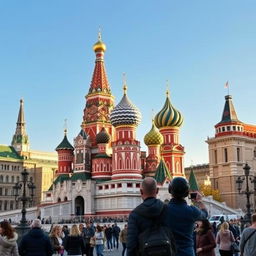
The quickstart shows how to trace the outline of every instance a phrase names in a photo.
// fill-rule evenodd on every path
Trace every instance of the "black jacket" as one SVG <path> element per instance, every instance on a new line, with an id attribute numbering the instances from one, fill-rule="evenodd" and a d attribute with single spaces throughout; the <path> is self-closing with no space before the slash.
<path id="1" fill-rule="evenodd" d="M 133 210 L 130 214 L 128 222 L 127 248 L 127 256 L 134 256 L 137 254 L 138 248 L 138 238 L 140 233 L 141 233 L 153 225 L 154 218 L 156 218 L 160 215 L 164 205 L 164 203 L 158 199 L 154 198 L 147 198 L 147 199 Z M 161 224 L 165 226 L 167 226 L 166 219 L 167 221 L 167 211 L 164 211 L 162 217 Z"/>
<path id="2" fill-rule="evenodd" d="M 19 245 L 19 254 L 22 256 L 52 256 L 53 252 L 49 237 L 45 235 L 43 231 L 39 228 L 32 228 L 28 233 L 23 236 L 21 241 Z"/>
<path id="3" fill-rule="evenodd" d="M 82 255 L 82 254 L 85 250 L 84 242 L 82 237 L 80 236 L 68 236 L 65 241 L 64 247 L 68 254 L 69 255 Z"/>

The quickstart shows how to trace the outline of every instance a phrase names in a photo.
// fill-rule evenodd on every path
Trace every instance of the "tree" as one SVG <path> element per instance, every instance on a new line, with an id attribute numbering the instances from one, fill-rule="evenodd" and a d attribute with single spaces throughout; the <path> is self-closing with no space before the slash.
<path id="1" fill-rule="evenodd" d="M 200 189 L 204 196 L 212 196 L 214 200 L 221 202 L 222 201 L 221 198 L 219 190 L 215 189 L 214 189 L 209 185 L 202 185 L 204 184 L 200 185 Z"/>

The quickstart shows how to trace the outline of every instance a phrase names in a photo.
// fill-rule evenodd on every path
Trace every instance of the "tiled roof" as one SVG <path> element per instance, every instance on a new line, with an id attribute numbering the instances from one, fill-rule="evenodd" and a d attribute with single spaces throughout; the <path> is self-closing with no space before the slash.
<path id="1" fill-rule="evenodd" d="M 18 154 L 15 149 L 11 146 L 4 145 L 0 145 L 0 157 L 9 158 L 11 158 L 21 160 L 24 158 Z"/>
<path id="2" fill-rule="evenodd" d="M 74 150 L 73 146 L 72 146 L 68 140 L 66 135 L 65 135 L 61 143 L 57 146 L 56 151 L 59 150 L 65 149 Z"/>
<path id="3" fill-rule="evenodd" d="M 91 175 L 89 173 L 81 172 L 79 173 L 74 173 L 71 177 L 71 181 L 75 181 L 80 180 L 84 181 L 90 179 Z"/>
<path id="4" fill-rule="evenodd" d="M 171 180 L 172 178 L 170 174 L 170 172 L 165 163 L 163 159 L 162 158 L 156 170 L 155 176 L 154 177 L 157 182 L 158 183 L 162 184 L 167 180 Z"/>

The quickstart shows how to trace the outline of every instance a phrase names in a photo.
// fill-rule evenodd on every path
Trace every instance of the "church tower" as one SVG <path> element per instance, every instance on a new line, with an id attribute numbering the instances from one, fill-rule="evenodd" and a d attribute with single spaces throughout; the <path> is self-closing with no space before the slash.
<path id="1" fill-rule="evenodd" d="M 102 130 L 103 124 L 108 133 L 112 136 L 114 135 L 110 121 L 109 117 L 110 113 L 113 108 L 114 104 L 114 98 L 111 92 L 110 86 L 107 77 L 104 61 L 104 54 L 106 50 L 106 46 L 103 42 L 101 37 L 101 33 L 99 31 L 98 42 L 94 43 L 93 49 L 96 55 L 95 66 L 92 79 L 90 86 L 89 91 L 85 98 L 86 98 L 86 105 L 84 109 L 84 113 L 83 117 L 82 128 L 89 137 L 91 141 L 93 148 L 97 150 L 96 135 Z M 96 153 L 95 151 L 91 153 Z"/>
<path id="2" fill-rule="evenodd" d="M 164 141 L 161 148 L 161 155 L 163 158 L 167 167 L 169 169 L 171 177 L 180 176 L 185 177 L 184 168 L 184 147 L 180 144 L 179 139 L 179 131 L 181 126 L 183 122 L 183 118 L 181 114 L 178 110 L 173 107 L 170 100 L 169 91 L 167 91 L 166 96 L 166 100 L 164 105 L 162 109 L 158 113 L 155 117 L 154 121 L 156 126 L 159 130 L 162 135 L 163 135 Z"/>
<path id="3" fill-rule="evenodd" d="M 248 163 L 251 168 L 251 175 L 255 175 L 256 161 L 256 126 L 243 123 L 238 118 L 233 104 L 231 95 L 227 95 L 225 98 L 225 103 L 221 121 L 215 125 L 215 136 L 207 139 L 209 154 L 209 165 L 212 187 L 219 190 L 221 195 L 221 199 L 226 202 L 229 207 L 245 209 L 245 203 L 243 199 L 244 197 L 238 194 L 236 184 L 237 177 L 244 174 L 243 168 L 245 163 Z"/>
<path id="4" fill-rule="evenodd" d="M 142 168 L 141 170 L 140 147 L 140 142 L 136 138 L 136 129 L 139 124 L 141 120 L 141 114 L 139 110 L 130 100 L 127 95 L 127 87 L 124 83 L 124 94 L 119 104 L 115 107 L 111 113 L 110 117 L 112 125 L 116 128 L 116 137 L 115 141 L 112 141 L 113 152 L 112 157 L 112 179 L 141 179 L 142 175 L 141 176 Z"/>
<path id="5" fill-rule="evenodd" d="M 18 115 L 18 117 L 16 125 L 16 130 L 14 135 L 13 136 L 12 142 L 11 144 L 20 155 L 28 155 L 25 153 L 28 153 L 29 149 L 29 140 L 28 136 L 26 132 L 25 122 L 24 111 L 24 102 L 22 98 L 20 101 L 20 107 Z"/>

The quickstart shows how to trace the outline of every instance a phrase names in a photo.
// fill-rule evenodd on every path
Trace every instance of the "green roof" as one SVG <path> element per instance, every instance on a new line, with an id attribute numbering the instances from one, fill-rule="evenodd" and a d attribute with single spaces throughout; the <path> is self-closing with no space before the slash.
<path id="1" fill-rule="evenodd" d="M 53 183 L 55 184 L 59 183 L 63 183 L 65 180 L 69 180 L 70 179 L 69 174 L 62 174 L 58 176 L 57 177 L 54 181 Z"/>
<path id="2" fill-rule="evenodd" d="M 4 145 L 0 145 L 0 157 L 11 158 L 21 160 L 24 158 L 18 154 L 15 149 L 11 146 Z"/>
<path id="3" fill-rule="evenodd" d="M 66 134 L 65 134 L 63 139 L 61 143 L 57 146 L 56 151 L 64 149 L 73 150 L 74 150 L 73 146 L 71 145 L 67 138 Z"/>
<path id="4" fill-rule="evenodd" d="M 110 158 L 112 157 L 104 153 L 100 153 L 102 154 L 98 154 L 93 158 Z"/>
<path id="5" fill-rule="evenodd" d="M 48 191 L 52 191 L 53 189 L 53 183 L 48 190 Z"/>
<path id="6" fill-rule="evenodd" d="M 197 180 L 193 171 L 192 169 L 190 173 L 189 180 L 190 190 L 193 191 L 199 191 L 199 187 L 197 181 Z"/>
<path id="7" fill-rule="evenodd" d="M 158 183 L 163 184 L 167 178 L 168 179 L 170 180 L 172 178 L 170 174 L 170 172 L 165 163 L 163 159 L 162 158 L 156 170 L 155 176 L 154 177 L 157 182 Z"/>
<path id="8" fill-rule="evenodd" d="M 71 181 L 75 181 L 80 180 L 84 181 L 90 179 L 91 175 L 88 173 L 82 172 L 78 172 L 80 173 L 73 173 L 72 178 L 71 176 Z"/>

